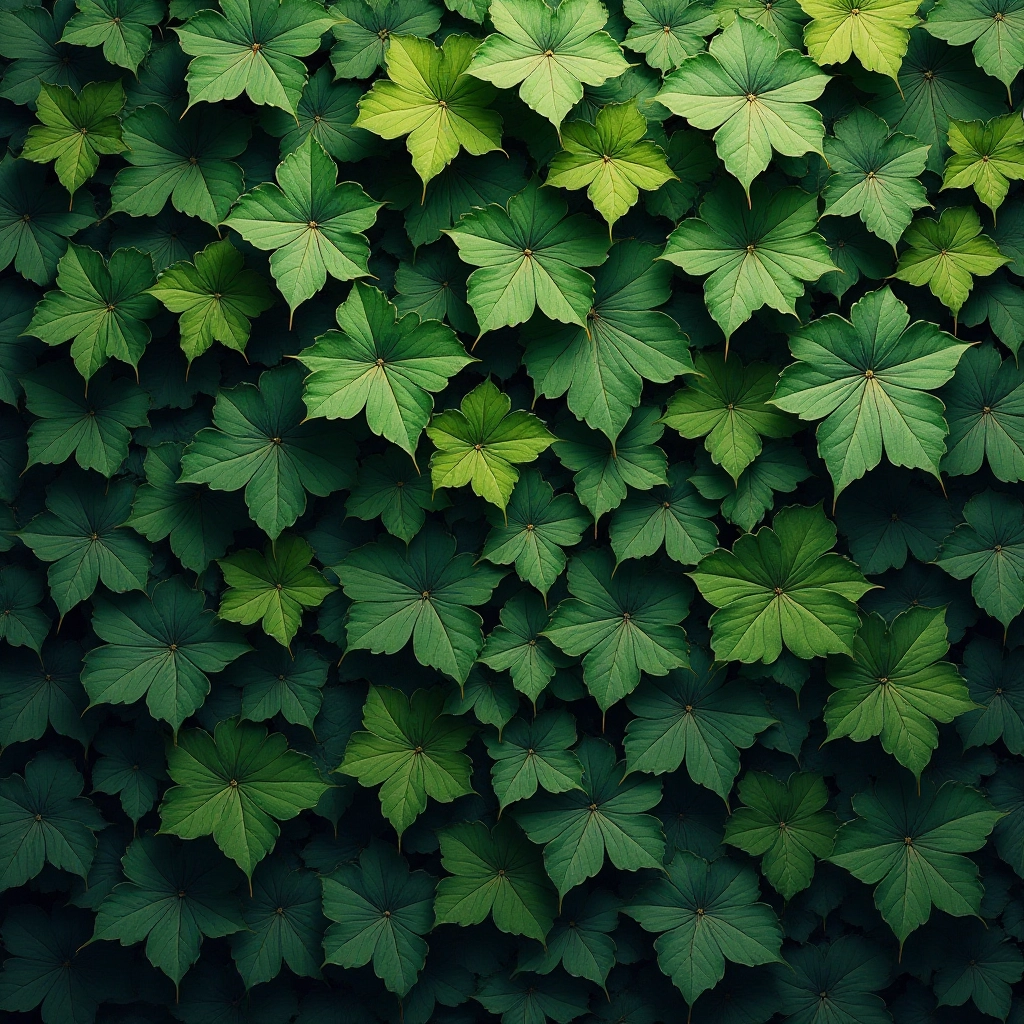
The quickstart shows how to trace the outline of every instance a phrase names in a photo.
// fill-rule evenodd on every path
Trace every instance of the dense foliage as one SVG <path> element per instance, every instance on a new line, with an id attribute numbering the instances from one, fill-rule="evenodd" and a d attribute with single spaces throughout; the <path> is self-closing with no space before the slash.
<path id="1" fill-rule="evenodd" d="M 1024 0 L 562 0 L 147 0 L 0 0 L 0 563 L 0 1015 L 14 1024 L 471 1024 L 656 1024 L 970 1024 L 990 1018 L 1024 1024 L 1024 372 L 1016 363 L 1024 337 Z"/>

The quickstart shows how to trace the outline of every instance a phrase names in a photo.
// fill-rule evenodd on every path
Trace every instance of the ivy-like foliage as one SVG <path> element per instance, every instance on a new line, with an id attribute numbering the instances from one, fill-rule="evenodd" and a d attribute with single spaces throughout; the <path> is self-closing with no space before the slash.
<path id="1" fill-rule="evenodd" d="M 1024 1024 L 1024 294 L 1024 0 L 1 0 L 0 38 L 0 1024 Z"/>

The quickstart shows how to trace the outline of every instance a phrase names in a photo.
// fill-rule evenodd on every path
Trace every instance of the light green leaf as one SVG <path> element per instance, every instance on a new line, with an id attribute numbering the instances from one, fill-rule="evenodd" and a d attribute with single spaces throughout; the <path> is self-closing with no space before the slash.
<path id="1" fill-rule="evenodd" d="M 1010 181 L 1024 179 L 1024 121 L 1016 114 L 1008 114 L 985 123 L 950 120 L 948 143 L 954 154 L 946 162 L 941 189 L 973 187 L 978 197 L 993 213 L 993 218 L 1009 192 Z"/>

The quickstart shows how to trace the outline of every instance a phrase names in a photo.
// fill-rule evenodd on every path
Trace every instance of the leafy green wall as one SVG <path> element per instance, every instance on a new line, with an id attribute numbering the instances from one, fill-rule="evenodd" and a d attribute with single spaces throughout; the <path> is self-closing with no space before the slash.
<path id="1" fill-rule="evenodd" d="M 169 0 L 0 1 L 0 266 L 0 1018 L 13 1024 L 472 1024 L 655 1024 L 973 1024 L 990 1018 L 1024 1024 L 1024 491 L 1024 289 L 1024 0 L 611 0 L 444 0 Z"/>

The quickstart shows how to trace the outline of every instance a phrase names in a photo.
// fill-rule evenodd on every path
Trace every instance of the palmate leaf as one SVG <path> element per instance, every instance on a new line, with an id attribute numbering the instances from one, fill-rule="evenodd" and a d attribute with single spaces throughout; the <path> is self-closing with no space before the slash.
<path id="1" fill-rule="evenodd" d="M 1013 650 L 1005 657 L 997 644 L 983 637 L 978 637 L 969 643 L 964 653 L 962 671 L 976 708 L 957 717 L 956 726 L 965 748 L 994 744 L 1000 737 L 1010 752 L 1018 756 L 1024 753 L 1024 675 L 1021 671 L 1024 660 L 1024 652 Z"/>
<path id="2" fill-rule="evenodd" d="M 137 728 L 130 731 L 126 728 L 110 727 L 102 730 L 96 737 L 94 748 L 99 755 L 92 767 L 92 779 L 95 790 L 118 795 L 122 808 L 135 824 L 156 805 L 161 785 L 167 780 L 163 744 L 158 741 L 159 734 L 154 730 Z"/>
<path id="3" fill-rule="evenodd" d="M 973 55 L 976 63 L 987 74 L 999 79 L 1008 89 L 1024 65 L 1024 5 L 1018 0 L 942 0 L 929 13 L 924 26 L 929 33 L 956 46 L 962 46 L 973 42 Z"/>
<path id="4" fill-rule="evenodd" d="M 330 56 L 337 79 L 364 79 L 372 77 L 378 68 L 384 65 L 392 36 L 417 36 L 423 38 L 431 36 L 437 31 L 441 20 L 441 9 L 427 0 L 394 0 L 388 3 L 367 3 L 362 0 L 338 0 L 333 9 L 344 18 L 334 25 L 335 44 L 331 50 Z"/>
<path id="5" fill-rule="evenodd" d="M 416 313 L 399 316 L 397 308 L 377 289 L 358 281 L 336 313 L 339 331 L 328 331 L 298 356 L 312 372 L 304 382 L 304 399 L 309 416 L 348 420 L 364 410 L 369 429 L 402 447 L 414 459 L 417 445 L 434 409 L 432 394 L 444 389 L 453 375 L 473 361 L 451 329 L 431 319 L 422 321 Z"/>
<path id="6" fill-rule="evenodd" d="M 883 451 L 893 465 L 924 469 L 938 478 L 947 427 L 941 400 L 928 393 L 949 381 L 968 346 L 926 322 L 911 323 L 906 306 L 887 287 L 867 295 L 852 306 L 849 321 L 833 313 L 807 325 L 790 337 L 790 350 L 798 361 L 784 370 L 771 403 L 804 419 L 823 419 L 816 432 L 818 447 L 832 477 L 836 495 L 880 463 Z"/>
<path id="7" fill-rule="evenodd" d="M 851 655 L 859 621 L 855 602 L 874 586 L 866 581 L 855 565 L 832 551 L 837 532 L 820 507 L 791 506 L 778 511 L 771 527 L 738 538 L 731 552 L 720 549 L 706 556 L 690 575 L 705 599 L 718 609 L 711 617 L 712 645 L 717 659 L 772 664 L 786 647 L 799 658 L 819 657 L 833 652 Z"/>
<path id="8" fill-rule="evenodd" d="M 712 9 L 718 14 L 723 25 L 731 24 L 737 16 L 744 17 L 760 25 L 769 31 L 779 41 L 779 49 L 800 49 L 802 43 L 803 29 L 808 19 L 797 0 L 716 0 Z"/>
<path id="9" fill-rule="evenodd" d="M 663 72 L 671 71 L 680 65 L 684 59 L 702 51 L 705 46 L 705 38 L 714 33 L 719 26 L 718 18 L 709 6 L 696 0 L 624 0 L 623 12 L 632 24 L 622 45 L 644 55 L 647 63 L 652 67 Z"/>
<path id="10" fill-rule="evenodd" d="M 575 750 L 583 769 L 583 787 L 558 794 L 541 794 L 516 807 L 512 813 L 532 842 L 544 845 L 544 867 L 562 899 L 567 892 L 599 872 L 606 856 L 619 871 L 637 871 L 643 868 L 661 869 L 665 850 L 663 833 L 658 819 L 646 813 L 661 801 L 661 782 L 651 779 L 625 778 L 625 762 L 616 763 L 614 748 L 603 740 L 587 736 Z"/>
<path id="11" fill-rule="evenodd" d="M 481 821 L 456 824 L 439 833 L 442 865 L 451 874 L 439 880 L 435 908 L 437 924 L 452 923 L 464 926 L 480 923 L 490 915 L 501 932 L 532 937 L 543 943 L 550 929 L 557 909 L 556 893 L 547 876 L 539 853 L 513 824 L 504 819 L 490 831 Z"/>
<path id="12" fill-rule="evenodd" d="M 946 161 L 942 189 L 973 187 L 978 197 L 995 215 L 1008 193 L 1011 180 L 1024 179 L 1024 122 L 1012 113 L 985 123 L 950 120 L 948 143 L 954 154 Z"/>
<path id="13" fill-rule="evenodd" d="M 428 40 L 410 36 L 392 36 L 385 58 L 389 80 L 376 82 L 359 101 L 359 116 L 354 124 L 389 140 L 408 134 L 407 145 L 414 168 L 425 186 L 464 149 L 476 157 L 501 148 L 501 116 L 488 108 L 496 93 L 493 87 L 465 74 L 479 43 L 473 36 L 450 34 L 438 48 Z"/>
<path id="14" fill-rule="evenodd" d="M 488 13 L 496 31 L 487 37 L 476 52 L 467 73 L 492 83 L 502 90 L 519 86 L 519 97 L 530 107 L 558 127 L 572 106 L 583 97 L 583 85 L 598 86 L 623 74 L 629 67 L 617 44 L 603 29 L 608 14 L 599 0 L 571 0 L 553 10 L 542 0 L 491 0 Z"/>
<path id="15" fill-rule="evenodd" d="M 819 64 L 842 64 L 854 54 L 866 70 L 878 72 L 896 80 L 909 44 L 909 31 L 921 22 L 917 15 L 919 3 L 912 0 L 829 0 L 800 0 L 800 6 L 813 20 L 804 28 L 804 41 L 810 56 Z"/>
<path id="16" fill-rule="evenodd" d="M 71 195 L 95 174 L 99 166 L 101 155 L 110 155 L 122 152 L 127 147 L 121 137 L 121 124 L 116 116 L 124 104 L 124 91 L 120 83 L 97 82 L 88 84 L 77 97 L 71 88 L 41 84 L 36 113 L 40 123 L 29 130 L 22 152 L 23 158 L 39 163 L 54 161 L 54 168 L 58 178 Z"/>
<path id="17" fill-rule="evenodd" d="M 319 47 L 321 37 L 338 19 L 312 0 L 223 0 L 220 10 L 201 10 L 181 26 L 174 28 L 183 51 L 192 57 L 187 74 L 190 107 L 200 102 L 212 103 L 237 97 L 244 91 L 253 103 L 278 107 L 294 115 L 306 78 L 306 68 L 298 58 L 310 55 Z"/>
<path id="18" fill-rule="evenodd" d="M 853 797 L 853 808 L 858 817 L 840 827 L 831 861 L 851 872 L 857 879 L 875 887 L 874 903 L 902 945 L 908 935 L 928 920 L 933 906 L 955 917 L 978 915 L 983 891 L 974 862 L 962 855 L 980 849 L 1001 815 L 978 791 L 950 781 L 938 789 L 926 782 L 918 793 L 911 781 L 886 783 Z"/>
<path id="19" fill-rule="evenodd" d="M 446 698 L 439 689 L 415 691 L 411 698 L 389 687 L 371 686 L 363 711 L 363 730 L 352 733 L 338 772 L 356 778 L 364 787 L 380 786 L 381 811 L 395 828 L 400 840 L 404 832 L 427 807 L 427 797 L 448 804 L 457 797 L 471 793 L 470 780 L 471 760 L 462 752 L 472 733 L 472 727 L 457 717 L 441 713 Z"/>
<path id="20" fill-rule="evenodd" d="M 102 47 L 104 57 L 107 61 L 135 72 L 151 47 L 152 31 L 150 27 L 158 24 L 165 15 L 163 0 L 75 0 L 78 11 L 65 26 L 60 42 Z"/>
<path id="21" fill-rule="evenodd" d="M 647 129 L 647 122 L 634 103 L 608 104 L 599 111 L 594 125 L 586 121 L 573 121 L 564 125 L 561 132 L 563 149 L 550 164 L 545 185 L 570 189 L 587 188 L 588 198 L 608 223 L 610 233 L 615 222 L 637 203 L 640 189 L 652 192 L 674 177 L 660 148 L 650 141 L 642 141 Z"/>
<path id="22" fill-rule="evenodd" d="M 595 296 L 584 326 L 555 327 L 536 318 L 524 329 L 527 345 L 523 360 L 539 395 L 554 399 L 566 394 L 570 411 L 615 442 L 639 402 L 644 380 L 665 384 L 680 375 L 694 372 L 685 337 L 668 315 L 655 310 L 671 297 L 672 269 L 657 260 L 656 247 L 629 239 L 612 246 L 606 263 L 594 271 Z"/>
<path id="23" fill-rule="evenodd" d="M 654 944 L 661 970 L 672 979 L 689 1006 L 723 978 L 727 961 L 751 966 L 781 962 L 782 929 L 772 908 L 760 902 L 756 872 L 723 858 L 709 863 L 687 852 L 677 852 L 667 866 L 665 876 L 650 882 L 622 909 L 647 931 L 660 933 Z"/>
<path id="24" fill-rule="evenodd" d="M 552 320 L 584 326 L 594 301 L 594 278 L 582 268 L 600 266 L 607 257 L 610 241 L 593 220 L 578 214 L 566 218 L 567 204 L 551 190 L 542 190 L 536 180 L 509 199 L 506 207 L 494 205 L 467 213 L 454 227 L 446 231 L 458 247 L 461 260 L 478 268 L 468 278 L 468 299 L 481 330 L 478 337 L 501 326 L 515 326 L 528 320 L 537 308 Z"/>
<path id="25" fill-rule="evenodd" d="M 740 182 L 749 201 L 751 182 L 768 167 L 773 150 L 785 156 L 796 157 L 812 151 L 820 154 L 824 130 L 820 114 L 809 104 L 820 96 L 829 80 L 808 56 L 789 50 L 778 51 L 778 42 L 769 31 L 741 16 L 711 40 L 708 51 L 686 59 L 666 80 L 657 100 L 675 114 L 685 117 L 693 127 L 706 131 L 715 129 L 715 147 L 727 170 Z"/>
<path id="26" fill-rule="evenodd" d="M 464 397 L 459 410 L 449 410 L 433 416 L 425 432 L 438 449 L 430 458 L 431 479 L 435 489 L 471 485 L 475 494 L 505 510 L 520 474 L 515 465 L 534 461 L 555 439 L 536 415 L 521 410 L 511 411 L 511 401 L 489 378 Z"/>
<path id="27" fill-rule="evenodd" d="M 693 276 L 708 276 L 703 287 L 707 308 L 728 339 L 758 309 L 766 305 L 785 313 L 795 313 L 795 300 L 804 294 L 805 284 L 837 270 L 824 239 L 814 229 L 818 220 L 817 198 L 794 188 L 771 193 L 761 185 L 752 188 L 748 199 L 737 185 L 724 180 L 707 196 L 700 209 L 700 217 L 684 220 L 670 236 L 663 257 Z"/>
<path id="28" fill-rule="evenodd" d="M 0 617 L 0 637 L 13 647 L 26 646 L 39 653 L 50 629 L 51 619 L 39 606 L 44 597 L 45 589 L 41 575 L 17 565 L 0 566 L 0 603 L 3 613 Z"/>
<path id="29" fill-rule="evenodd" d="M 588 990 L 582 982 L 556 974 L 547 976 L 524 973 L 509 976 L 502 971 L 480 980 L 474 997 L 490 1014 L 499 1015 L 503 1024 L 514 1024 L 517 1020 L 538 1024 L 548 1019 L 563 1024 L 584 1016 L 588 1009 Z"/>
<path id="30" fill-rule="evenodd" d="M 226 856 L 235 862 L 250 880 L 255 867 L 273 848 L 280 833 L 278 822 L 294 818 L 303 810 L 314 806 L 327 787 L 310 758 L 289 748 L 284 737 L 251 723 L 228 720 L 218 723 L 214 735 L 198 729 L 187 730 L 178 736 L 178 743 L 168 752 L 168 773 L 175 785 L 166 791 L 160 806 L 161 832 L 174 834 L 189 840 L 210 834 Z"/>
<path id="31" fill-rule="evenodd" d="M 323 938 L 327 962 L 350 968 L 372 963 L 375 973 L 390 991 L 401 997 L 409 993 L 425 964 L 428 947 L 423 937 L 433 926 L 435 879 L 424 871 L 410 871 L 407 862 L 393 848 L 375 841 L 360 855 L 358 864 L 342 864 L 330 874 L 322 876 L 324 912 L 332 922 Z"/>
<path id="32" fill-rule="evenodd" d="M 367 263 L 369 247 L 363 232 L 373 225 L 381 204 L 373 202 L 355 182 L 337 183 L 337 164 L 311 135 L 279 164 L 275 172 L 277 184 L 267 182 L 242 195 L 224 223 L 238 231 L 246 241 L 262 250 L 273 250 L 270 260 L 271 272 L 292 313 L 324 287 L 328 275 L 343 282 L 368 275 Z M 315 6 L 314 0 L 293 0 Z"/>
<path id="33" fill-rule="evenodd" d="M 105 643 L 88 651 L 83 662 L 82 681 L 92 703 L 133 703 L 145 697 L 153 717 L 170 723 L 175 731 L 202 704 L 210 688 L 208 673 L 217 673 L 249 649 L 234 627 L 217 622 L 212 613 L 204 610 L 203 594 L 190 588 L 180 577 L 173 577 L 155 586 L 149 598 L 137 594 L 111 600 L 95 599 L 92 629 Z"/>
<path id="34" fill-rule="evenodd" d="M 615 566 L 607 549 L 591 549 L 575 557 L 568 568 L 568 585 L 571 597 L 559 604 L 543 634 L 569 656 L 583 656 L 584 680 L 603 713 L 636 688 L 643 672 L 658 677 L 687 664 L 687 644 L 681 623 L 689 604 L 689 593 L 666 575 L 654 573 L 632 563 Z"/>
<path id="35" fill-rule="evenodd" d="M 395 276 L 395 302 L 401 313 L 417 312 L 422 319 L 435 319 L 448 322 L 456 331 L 476 336 L 478 329 L 475 318 L 467 302 L 467 281 L 469 270 L 458 258 L 454 246 L 445 241 L 416 252 L 414 262 L 401 262 Z"/>
<path id="36" fill-rule="evenodd" d="M 287 721 L 305 726 L 312 732 L 323 703 L 323 689 L 327 681 L 328 665 L 312 648 L 297 646 L 290 650 L 263 641 L 257 650 L 236 662 L 227 670 L 226 678 L 242 691 L 240 716 L 251 721 L 265 721 L 280 713 Z"/>

